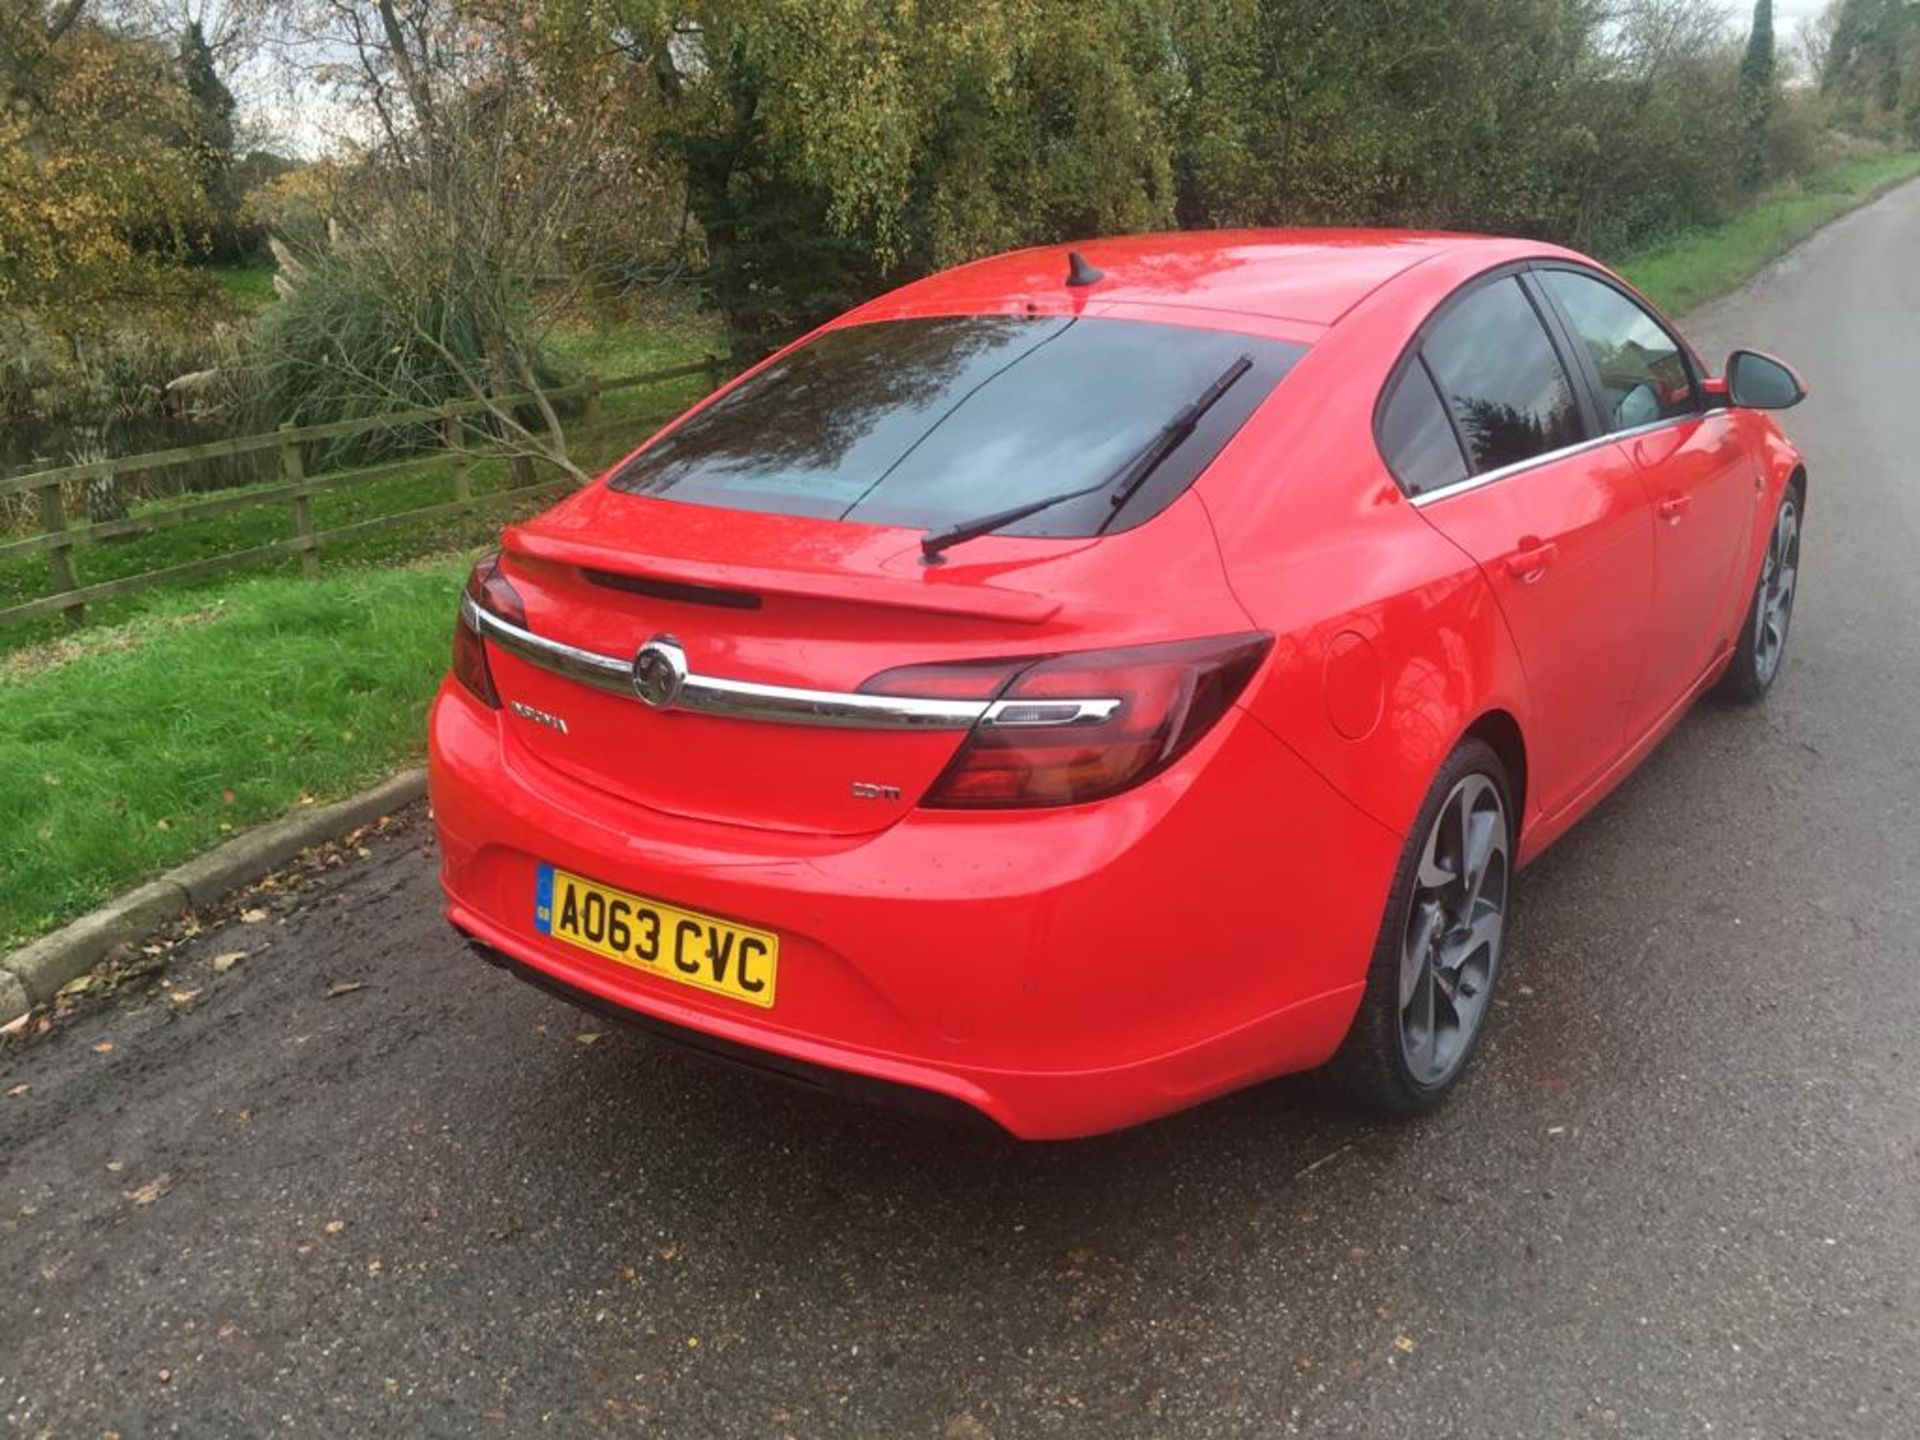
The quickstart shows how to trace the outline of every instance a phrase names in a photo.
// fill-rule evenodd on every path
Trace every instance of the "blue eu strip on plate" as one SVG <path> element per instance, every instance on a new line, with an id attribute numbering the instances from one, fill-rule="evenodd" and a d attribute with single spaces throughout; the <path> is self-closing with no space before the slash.
<path id="1" fill-rule="evenodd" d="M 538 869 L 535 900 L 535 921 L 537 929 L 543 933 L 551 934 L 552 903 L 554 876 L 553 866 L 542 863 Z"/>

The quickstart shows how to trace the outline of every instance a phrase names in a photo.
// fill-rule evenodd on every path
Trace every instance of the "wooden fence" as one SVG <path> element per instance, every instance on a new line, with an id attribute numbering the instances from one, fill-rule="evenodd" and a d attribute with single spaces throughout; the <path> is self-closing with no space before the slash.
<path id="1" fill-rule="evenodd" d="M 38 500 L 38 533 L 0 541 L 0 561 L 38 552 L 49 553 L 52 591 L 43 597 L 0 610 L 0 628 L 64 613 L 70 625 L 82 623 L 88 604 L 156 586 L 197 579 L 297 552 L 305 577 L 318 578 L 323 545 L 482 510 L 497 504 L 555 494 L 573 482 L 566 477 L 475 495 L 470 466 L 482 455 L 461 441 L 476 432 L 465 421 L 490 409 L 487 402 L 474 399 L 373 417 L 320 424 L 0 477 L 0 496 L 33 492 Z M 287 505 L 291 532 L 283 539 L 96 583 L 85 583 L 76 564 L 76 550 L 118 536 L 138 534 L 251 507 Z M 64 487 L 262 451 L 276 452 L 277 479 L 232 493 L 147 508 L 122 519 L 75 525 L 68 521 Z M 457 456 L 453 500 L 321 530 L 315 528 L 312 501 L 314 495 L 397 475 L 447 459 Z M 454 444 L 374 465 L 310 475 L 303 464 L 307 445 L 389 430 L 437 424 Z M 599 401 L 609 393 L 701 375 L 716 383 L 723 376 L 717 359 L 623 377 L 595 380 L 546 392 L 546 399 L 566 405 L 581 401 L 582 423 L 567 428 L 569 446 L 625 430 L 640 439 L 634 419 L 596 424 Z"/>

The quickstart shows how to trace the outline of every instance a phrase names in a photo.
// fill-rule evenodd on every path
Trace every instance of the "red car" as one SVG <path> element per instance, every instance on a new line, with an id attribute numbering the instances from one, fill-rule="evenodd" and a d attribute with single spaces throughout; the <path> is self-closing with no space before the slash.
<path id="1" fill-rule="evenodd" d="M 986 1116 L 1020 1137 L 1070 1137 L 1127 1126 L 1267 1077 L 1321 1066 L 1362 1102 L 1402 1115 L 1431 1108 L 1461 1079 L 1488 1016 L 1518 871 L 1604 796 L 1708 688 L 1754 701 L 1777 677 L 1793 604 L 1806 481 L 1802 459 L 1764 410 L 1795 404 L 1802 384 L 1780 361 L 1738 350 L 1717 379 L 1649 303 L 1591 260 L 1541 243 L 1435 234 L 1303 231 L 1159 235 L 1015 252 L 909 284 L 824 326 L 709 397 L 581 492 L 504 535 L 502 551 L 474 567 L 431 725 L 431 777 L 449 919 L 484 954 L 561 993 L 739 1061 L 841 1092 L 880 1092 Z"/>

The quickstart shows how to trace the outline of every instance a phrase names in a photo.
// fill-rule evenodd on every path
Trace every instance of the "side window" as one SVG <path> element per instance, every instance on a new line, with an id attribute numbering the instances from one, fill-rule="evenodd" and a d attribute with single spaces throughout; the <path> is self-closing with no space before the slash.
<path id="1" fill-rule="evenodd" d="M 1539 279 L 1566 314 L 1578 338 L 1590 356 L 1601 385 L 1603 418 L 1616 431 L 1696 412 L 1699 408 L 1692 373 L 1680 345 L 1655 319 L 1629 297 L 1597 279 L 1566 270 L 1538 271 Z"/>
<path id="2" fill-rule="evenodd" d="M 1451 410 L 1477 473 L 1515 464 L 1588 438 L 1572 384 L 1537 313 L 1516 279 L 1507 277 L 1479 287 L 1445 312 L 1429 334 L 1422 352 L 1443 399 Z"/>
<path id="3" fill-rule="evenodd" d="M 1467 478 L 1466 463 L 1458 441 L 1424 363 L 1416 357 L 1402 373 L 1381 412 L 1377 435 L 1384 458 L 1405 492 L 1412 497 Z"/>

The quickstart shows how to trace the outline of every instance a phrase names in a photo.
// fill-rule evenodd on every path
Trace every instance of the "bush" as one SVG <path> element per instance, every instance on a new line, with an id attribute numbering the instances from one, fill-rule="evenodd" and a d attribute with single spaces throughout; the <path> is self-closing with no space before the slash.
<path id="1" fill-rule="evenodd" d="M 391 265 L 370 265 L 350 247 L 324 252 L 292 266 L 290 293 L 258 315 L 245 347 L 240 382 L 256 431 L 286 424 L 305 426 L 368 417 L 411 408 L 429 408 L 473 396 L 469 377 L 489 372 L 479 319 L 453 285 L 421 285 L 397 294 Z M 373 459 L 443 444 L 443 435 L 435 425 L 368 432 L 324 447 L 326 464 Z M 561 377 L 546 362 L 535 362 L 541 385 L 559 384 Z"/>

